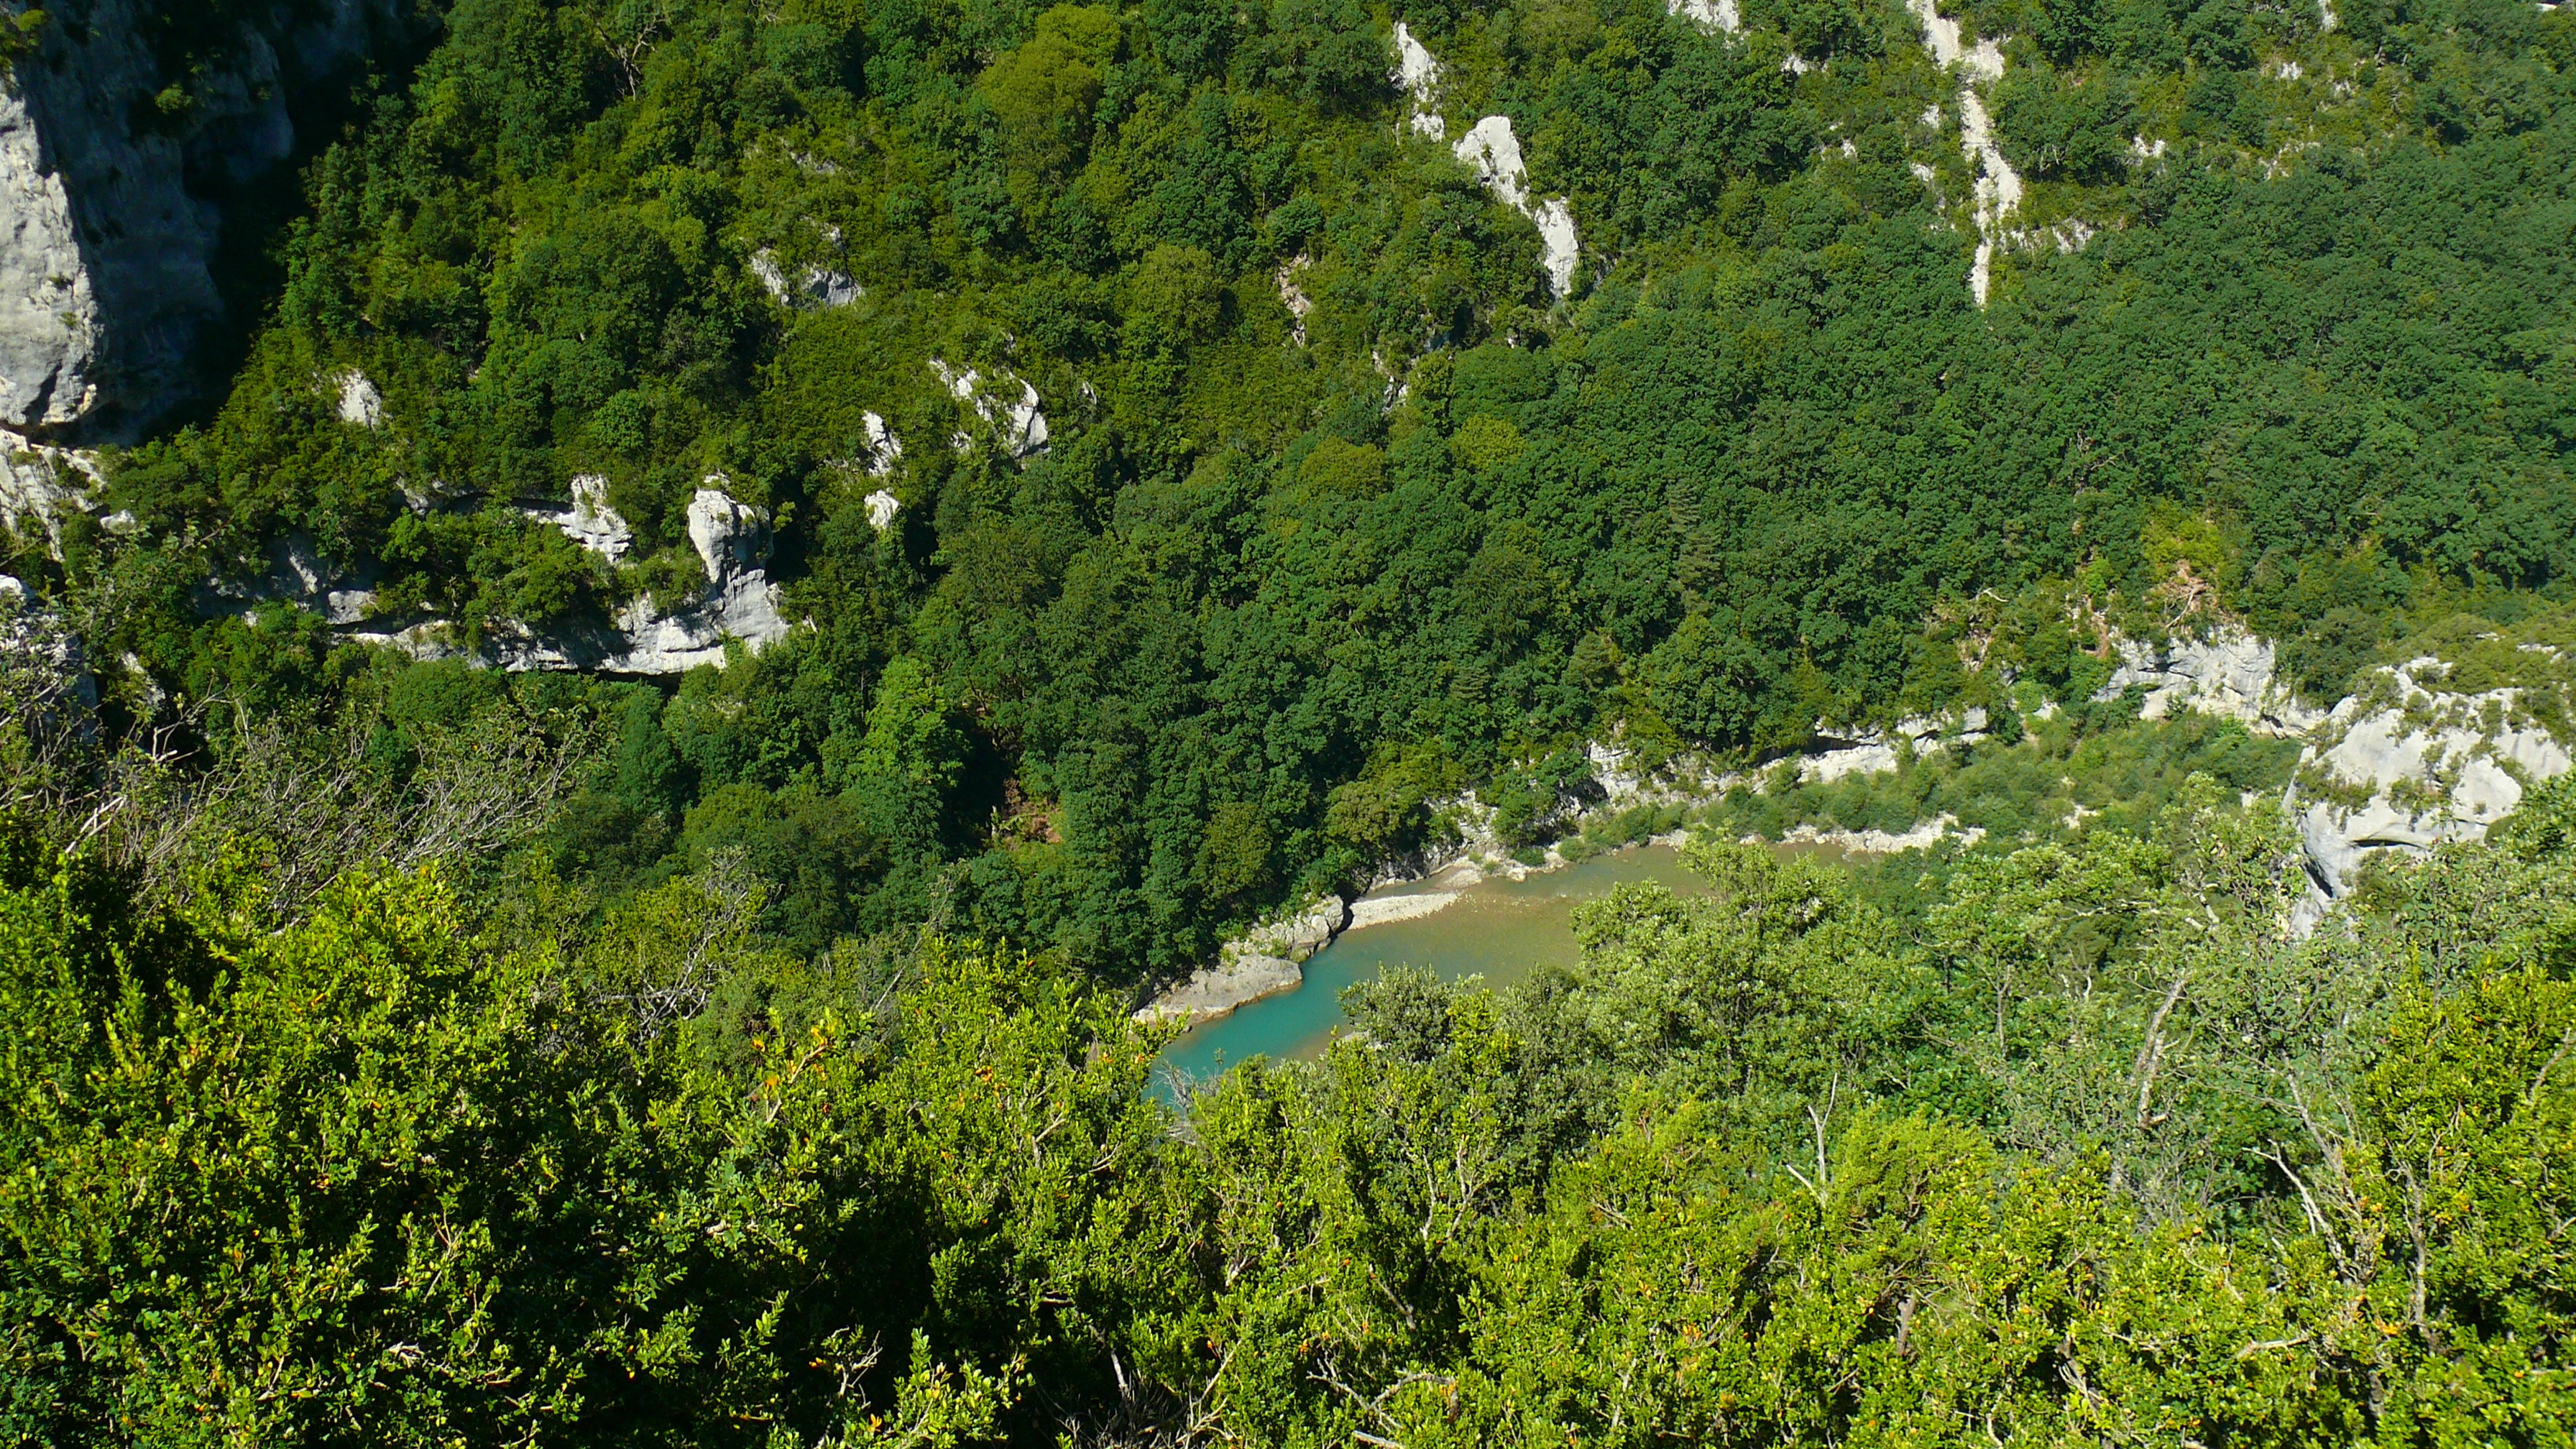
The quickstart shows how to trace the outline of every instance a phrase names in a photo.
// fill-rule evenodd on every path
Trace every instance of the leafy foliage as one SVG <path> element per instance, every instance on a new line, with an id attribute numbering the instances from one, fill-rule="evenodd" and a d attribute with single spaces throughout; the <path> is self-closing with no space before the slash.
<path id="1" fill-rule="evenodd" d="M 537 1437 L 584 1443 L 1340 1442 L 1701 1441 L 2044 1442 L 2109 1432 L 2269 1443 L 2420 1443 L 2473 1432 L 2544 1443 L 2567 1432 L 2564 1222 L 2576 991 L 2547 965 L 2570 959 L 2563 789 L 2495 846 L 2466 845 L 2381 879 L 2376 908 L 2300 941 L 2286 930 L 2282 824 L 2269 810 L 2235 811 L 2198 776 L 2150 833 L 2031 846 L 1952 874 L 1927 914 L 1888 913 L 1831 868 L 1743 847 L 1693 847 L 1709 896 L 1629 889 L 1584 909 L 1582 965 L 1504 994 L 1393 975 L 1354 994 L 1362 1026 L 1313 1063 L 1246 1063 L 1171 1112 L 1143 1087 L 1158 1038 L 1067 972 L 942 937 L 803 958 L 758 943 L 759 884 L 724 865 L 642 892 L 592 930 L 424 872 L 352 871 L 282 924 L 246 855 L 215 863 L 157 907 L 34 821 L 0 839 L 0 1000 L 20 1027 L 0 1054 L 13 1111 L 0 1135 L 0 1368 L 10 1431 L 33 1440 L 403 1441 Z M 2466 930 L 2446 908 L 2502 869 L 2526 873 Z"/>

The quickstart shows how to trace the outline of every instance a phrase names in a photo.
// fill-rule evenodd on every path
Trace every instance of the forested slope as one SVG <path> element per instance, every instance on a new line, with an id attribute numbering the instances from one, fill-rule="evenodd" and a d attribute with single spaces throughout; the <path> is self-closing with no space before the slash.
<path id="1" fill-rule="evenodd" d="M 1533 227 L 1409 119 L 1383 17 L 1346 4 L 1073 6 L 472 2 L 443 12 L 444 39 L 311 166 L 272 321 L 200 421 L 112 460 L 114 531 L 22 548 L 19 570 L 87 614 L 112 699 L 281 710 L 455 711 L 487 696 L 587 711 L 619 740 L 560 840 L 562 868 L 612 896 L 740 846 L 782 891 L 770 927 L 806 947 L 940 912 L 1118 978 L 1174 973 L 1206 958 L 1223 923 L 1358 876 L 1419 841 L 1449 791 L 1547 789 L 1551 757 L 1588 737 L 1752 753 L 1913 710 L 2004 703 L 1990 659 L 2062 696 L 2109 624 L 2149 633 L 2231 612 L 2274 634 L 2322 701 L 2394 638 L 2470 608 L 2510 623 L 2566 575 L 2570 537 L 2571 21 L 2506 0 L 2430 7 L 1996 6 L 1953 17 L 2000 49 L 2000 81 L 1939 69 L 1899 6 L 1743 6 L 1736 34 L 1644 4 L 1550 3 L 1400 16 L 1441 67 L 1431 105 L 1453 138 L 1486 113 L 1513 122 L 1536 195 L 1566 197 L 1584 249 L 1567 299 L 1550 294 Z M 704 587 L 687 512 L 710 484 L 772 514 L 788 634 L 752 659 L 666 687 L 406 683 L 346 636 L 395 632 L 470 655 Z M 1968 291 L 1979 163 L 1961 148 L 1964 98 L 1982 94 L 2023 193 L 1982 308 Z M 366 614 L 334 628 L 318 591 L 246 609 L 200 581 L 270 575 L 290 544 Z M 549 523 L 585 475 L 634 534 L 613 564 Z M 1050 430 L 1042 452 L 1008 413 L 1027 385 Z M 1947 639 L 1976 599 L 1978 650 Z"/>
<path id="2" fill-rule="evenodd" d="M 0 470 L 0 1437 L 50 1443 L 1113 1444 L 2558 1444 L 2568 1441 L 2576 777 L 2542 780 L 2576 694 L 2576 12 L 2511 1 L 1730 3 L 1145 0 L 1137 8 L 896 0 L 462 0 L 379 11 L 435 43 L 371 55 L 260 264 L 226 274 L 265 308 L 184 415 L 96 455 L 29 440 Z M 1471 814 L 1499 850 L 1577 856 L 1684 823 L 1682 802 L 1596 812 L 1608 765 L 1733 783 L 1688 801 L 1698 893 L 1626 887 L 1578 913 L 1579 961 L 1502 992 L 1396 972 L 1351 994 L 1352 1030 L 1321 1056 L 1148 1090 L 1167 1033 L 1131 1013 L 1250 919 L 1436 853 Z M 159 69 L 120 123 L 166 139 L 245 48 L 344 6 L 143 4 Z M 715 598 L 760 630 L 678 677 L 554 668 L 634 620 L 706 617 Z M 2318 914 L 2316 811 L 2414 824 L 2472 764 L 2486 772 L 2473 841 L 2348 853 Z M 2163 635 L 2262 658 L 2255 720 L 2166 710 L 2139 663 Z M 1847 869 L 1727 841 L 1940 819 L 1983 833 Z M 102 12 L 64 0 L 0 46 L 22 68 Z M 1883 770 L 1801 775 L 1824 735 L 1887 751 Z M 1516 192 L 1460 154 L 1508 134 L 1527 162 Z"/>
<path id="3" fill-rule="evenodd" d="M 585 928 L 546 884 L 491 868 L 537 822 L 496 820 L 470 749 L 428 761 L 416 800 L 343 799 L 283 747 L 189 788 L 132 756 L 98 777 L 55 735 L 56 786 L 18 790 L 0 852 L 0 1082 L 0 1427 L 43 1443 L 1150 1444 L 1846 1443 L 2559 1444 L 2568 1436 L 2570 1048 L 2576 1037 L 2576 776 L 2539 788 L 2493 838 L 2382 872 L 2360 904 L 2303 938 L 2287 928 L 2304 877 L 2287 820 L 2196 774 L 2148 819 L 1965 861 L 1911 902 L 1752 846 L 1692 846 L 1706 895 L 1628 886 L 1578 912 L 1582 962 L 1500 995 L 1397 974 L 1354 993 L 1358 1027 L 1314 1062 L 1245 1064 L 1173 1113 L 1143 1088 L 1160 1034 L 1066 966 L 928 931 L 802 958 L 759 939 L 763 887 L 733 862 L 641 892 Z M 243 829 L 276 798 L 349 830 Z M 547 762 L 527 759 L 505 798 L 545 795 Z"/>

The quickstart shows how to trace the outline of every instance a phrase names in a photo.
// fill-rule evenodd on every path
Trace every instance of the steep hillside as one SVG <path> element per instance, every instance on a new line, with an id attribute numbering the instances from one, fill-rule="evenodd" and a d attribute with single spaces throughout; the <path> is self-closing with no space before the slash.
<path id="1" fill-rule="evenodd" d="M 2576 479 L 2576 8 L 2502 0 L 1400 0 L 1138 0 L 227 0 L 0 3 L 0 1443 L 1044 1447 L 2563 1445 L 2576 1439 Z M 1465 899 L 1369 890 L 1435 866 L 1522 874 L 1652 840 L 1508 988 L 1396 968 L 1354 985 L 1318 1054 L 1181 1079 L 1172 1017 L 1286 986 L 1344 929 L 1448 931 Z"/>
<path id="2" fill-rule="evenodd" d="M 733 842 L 808 899 L 793 934 L 809 945 L 942 910 L 1117 975 L 1178 973 L 1208 959 L 1224 923 L 1363 876 L 1429 828 L 1425 803 L 1482 781 L 1492 795 L 1589 739 L 1756 756 L 1926 711 L 2007 705 L 1957 621 L 2000 610 L 2014 677 L 2059 698 L 2112 637 L 2247 620 L 2321 707 L 2397 633 L 2562 586 L 2569 567 L 2576 22 L 2542 7 L 1981 6 L 1545 3 L 1381 17 L 1350 6 L 598 5 L 466 0 L 418 69 L 310 164 L 273 311 L 217 413 L 108 459 L 99 528 L 22 530 L 21 573 L 95 616 L 112 705 L 237 703 L 255 715 L 376 698 L 404 656 L 650 677 L 745 653 L 719 674 L 575 688 L 620 740 L 563 844 L 563 868 L 613 894 Z"/>

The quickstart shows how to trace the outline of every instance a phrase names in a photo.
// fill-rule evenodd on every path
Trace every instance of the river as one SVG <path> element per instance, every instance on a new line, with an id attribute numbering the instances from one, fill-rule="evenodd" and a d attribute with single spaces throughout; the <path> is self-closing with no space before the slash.
<path id="1" fill-rule="evenodd" d="M 1448 904 L 1429 914 L 1350 929 L 1305 963 L 1303 983 L 1295 990 L 1252 1003 L 1187 1033 L 1167 1048 L 1158 1064 L 1158 1082 L 1168 1096 L 1170 1075 L 1204 1080 L 1253 1055 L 1297 1059 L 1319 1054 L 1345 1022 L 1340 1001 L 1341 990 L 1394 964 L 1428 967 L 1447 980 L 1479 975 L 1491 986 L 1507 985 L 1546 965 L 1573 965 L 1578 955 L 1570 917 L 1577 901 L 1607 894 L 1616 884 L 1651 881 L 1690 891 L 1701 884 L 1680 866 L 1679 853 L 1666 845 L 1642 845 L 1600 855 L 1563 868 L 1514 879 L 1498 875 L 1454 892 Z M 1415 883 L 1375 894 L 1377 900 L 1444 894 L 1431 883 Z"/>

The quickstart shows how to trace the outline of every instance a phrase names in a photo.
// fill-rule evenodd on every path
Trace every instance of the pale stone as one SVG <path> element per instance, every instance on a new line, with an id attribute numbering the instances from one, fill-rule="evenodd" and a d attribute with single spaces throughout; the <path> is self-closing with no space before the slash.
<path id="1" fill-rule="evenodd" d="M 17 433 L 0 428 L 0 521 L 25 539 L 41 532 L 51 553 L 59 560 L 62 524 L 70 516 L 96 511 L 96 496 L 104 485 L 96 453 L 34 443 Z"/>
<path id="2" fill-rule="evenodd" d="M 91 0 L 38 32 L 38 48 L 0 84 L 0 425 L 49 428 L 81 425 L 128 437 L 202 382 L 188 365 L 201 332 L 224 313 L 212 272 L 230 194 L 293 156 L 297 141 L 285 98 L 416 24 L 409 7 L 394 0 L 318 0 L 233 29 L 215 64 L 185 78 L 192 106 L 178 126 L 137 126 L 134 109 L 164 84 L 140 0 Z"/>
<path id="3" fill-rule="evenodd" d="M 2570 769 L 2569 750 L 2535 722 L 2519 719 L 2521 690 L 2511 687 L 2472 695 L 2442 693 L 2425 687 L 2422 680 L 2447 677 L 2449 665 L 2425 656 L 2372 672 L 2373 696 L 2383 698 L 2393 685 L 2394 700 L 2364 712 L 2361 694 L 2346 698 L 2327 715 L 2300 759 L 2302 770 L 2319 770 L 2335 783 L 2369 792 L 2359 807 L 2346 806 L 2331 798 L 2302 802 L 2295 783 L 2284 801 L 2296 815 L 2318 896 L 2329 899 L 2346 895 L 2366 857 L 2379 850 L 2419 852 L 2446 841 L 2477 839 L 2520 804 L 2526 781 L 2547 780 Z"/>
<path id="4" fill-rule="evenodd" d="M 1283 304 L 1291 317 L 1291 332 L 1297 342 L 1303 346 L 1308 340 L 1304 323 L 1314 304 L 1299 285 L 1298 275 L 1310 262 L 1309 258 L 1302 253 L 1280 265 L 1275 274 L 1275 279 Z"/>
<path id="5" fill-rule="evenodd" d="M 928 365 L 954 395 L 991 428 L 1004 452 L 1014 459 L 1024 459 L 1046 450 L 1050 434 L 1035 387 L 1024 380 L 1002 375 L 988 383 L 975 368 L 957 368 L 936 357 Z M 963 433 L 955 440 L 960 451 L 971 445 L 972 439 Z"/>
<path id="6" fill-rule="evenodd" d="M 99 314 L 91 273 L 81 252 L 62 174 L 44 164 L 42 140 L 23 94 L 15 86 L 0 86 L 0 421 L 16 426 L 63 424 L 77 418 L 91 406 L 97 389 Z"/>
<path id="7" fill-rule="evenodd" d="M 1999 244 L 2023 240 L 2004 226 L 2005 219 L 2017 212 L 2023 195 L 2023 181 L 1999 149 L 1989 114 L 1975 84 L 2001 79 L 2004 63 L 2000 46 L 1990 38 L 1966 47 L 1958 22 L 1940 15 L 1935 0 L 1907 0 L 1907 7 L 1923 26 L 1925 46 L 1939 66 L 1959 72 L 1956 95 L 1960 115 L 1963 153 L 1976 169 L 1973 197 L 1973 220 L 1979 238 L 1969 279 L 1974 300 L 1982 308 L 1990 295 L 1992 259 Z M 1938 125 L 1937 106 L 1925 117 L 1927 124 Z"/>
<path id="8" fill-rule="evenodd" d="M 862 418 L 868 453 L 865 470 L 874 476 L 883 477 L 891 474 L 903 451 L 900 441 L 893 435 L 884 418 L 872 411 L 863 411 Z"/>
<path id="9" fill-rule="evenodd" d="M 1824 829 L 1802 824 L 1784 833 L 1781 844 L 1825 844 L 1854 854 L 1890 854 L 1930 847 L 1952 837 L 1964 845 L 1974 845 L 1987 834 L 1982 827 L 1960 828 L 1956 816 L 1946 812 L 1930 820 L 1920 821 L 1905 832 L 1894 833 L 1873 829 L 1862 830 Z M 1746 843 L 1764 843 L 1761 837 L 1748 837 Z"/>
<path id="10" fill-rule="evenodd" d="M 340 373 L 337 378 L 337 415 L 343 423 L 373 429 L 381 426 L 385 417 L 381 393 L 362 372 L 353 369 Z"/>
<path id="11" fill-rule="evenodd" d="M 693 497 L 686 514 L 690 538 L 711 583 L 718 585 L 754 566 L 766 555 L 768 518 L 764 510 L 737 501 L 724 490 L 721 475 L 708 475 Z"/>
<path id="12" fill-rule="evenodd" d="M 1737 0 L 1667 0 L 1668 12 L 1728 35 L 1739 33 L 1742 29 Z"/>
<path id="13" fill-rule="evenodd" d="M 837 270 L 811 265 L 805 267 L 797 280 L 791 283 L 778 267 L 773 252 L 764 247 L 750 258 L 749 269 L 775 302 L 793 308 L 834 308 L 848 306 L 865 295 L 864 287 L 848 275 Z"/>
<path id="14" fill-rule="evenodd" d="M 1409 104 L 1406 125 L 1416 133 L 1434 140 L 1445 139 L 1445 121 L 1437 108 L 1437 91 L 1440 69 L 1436 59 L 1415 39 L 1401 20 L 1393 26 L 1393 39 L 1399 61 L 1393 80 L 1407 93 Z"/>
<path id="15" fill-rule="evenodd" d="M 1480 179 L 1496 197 L 1531 220 L 1539 230 L 1542 243 L 1542 263 L 1553 296 L 1568 296 L 1580 251 L 1579 238 L 1567 203 L 1561 198 L 1550 198 L 1534 204 L 1526 189 L 1526 165 L 1509 116 L 1493 115 L 1482 118 L 1452 148 L 1458 159 L 1476 170 Z"/>
<path id="16" fill-rule="evenodd" d="M 599 474 L 576 475 L 571 484 L 572 506 L 566 511 L 548 516 L 568 538 L 614 565 L 633 547 L 633 530 L 627 521 L 610 505 L 607 495 L 607 479 Z"/>
<path id="17" fill-rule="evenodd" d="M 2093 697 L 2099 702 L 2117 698 L 2134 685 L 2148 689 L 2140 710 L 2143 717 L 2160 720 L 2181 707 L 2239 719 L 2261 735 L 2300 735 L 2325 720 L 2325 714 L 2300 704 L 2277 675 L 2275 645 L 2240 629 L 2222 627 L 2207 640 L 2185 637 L 2158 644 L 2126 638 L 2116 642 L 2120 663 Z"/>

